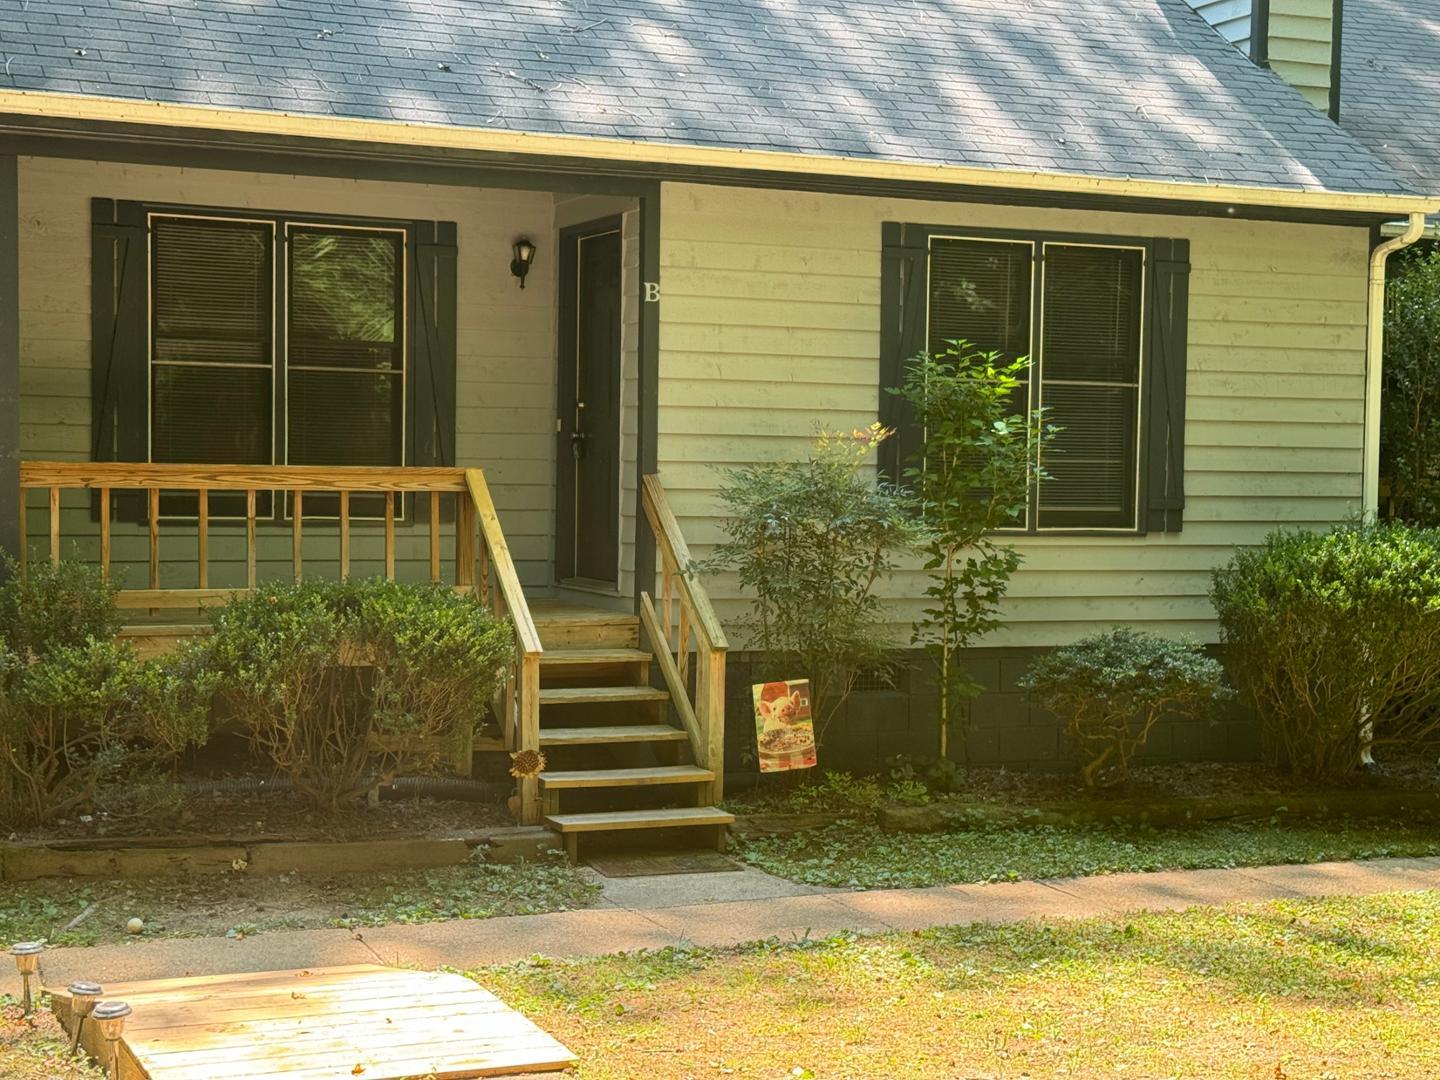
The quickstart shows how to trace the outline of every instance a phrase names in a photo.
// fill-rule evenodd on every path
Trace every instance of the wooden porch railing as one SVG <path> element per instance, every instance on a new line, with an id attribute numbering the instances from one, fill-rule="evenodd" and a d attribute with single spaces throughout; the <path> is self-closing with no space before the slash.
<path id="1" fill-rule="evenodd" d="M 149 570 L 147 588 L 120 588 L 116 602 L 126 609 L 199 609 L 254 590 L 258 579 L 257 506 L 260 493 L 288 492 L 293 577 L 298 582 L 304 574 L 304 499 L 307 492 L 338 496 L 338 564 L 341 578 L 351 576 L 352 495 L 386 494 L 383 524 L 385 577 L 396 578 L 396 494 L 415 495 L 416 518 L 420 518 L 422 501 L 428 495 L 428 569 L 431 582 L 442 583 L 441 498 L 450 494 L 455 500 L 454 589 L 474 595 L 513 626 L 515 646 L 497 713 L 507 749 L 538 749 L 540 642 L 482 469 L 195 465 L 122 463 L 22 462 L 20 467 L 21 569 L 24 573 L 28 546 L 25 516 L 28 491 L 48 491 L 49 559 L 59 563 L 62 551 L 61 492 L 76 489 L 98 491 L 99 561 L 103 575 L 110 576 L 113 538 L 111 492 L 146 492 Z M 244 493 L 246 570 L 244 587 L 211 587 L 209 494 L 217 492 Z M 194 522 L 196 582 L 193 587 L 161 588 L 161 492 L 196 495 Z M 539 820 L 538 783 L 533 779 L 521 782 L 522 818 L 528 824 Z"/>
<path id="2" fill-rule="evenodd" d="M 692 573 L 689 549 L 657 475 L 644 476 L 641 497 L 643 509 L 656 541 L 661 581 L 661 604 L 658 613 L 649 592 L 640 593 L 640 622 L 655 654 L 675 709 L 690 736 L 697 765 L 715 772 L 709 801 L 716 804 L 723 798 L 724 749 L 725 670 L 727 640 L 704 587 Z"/>

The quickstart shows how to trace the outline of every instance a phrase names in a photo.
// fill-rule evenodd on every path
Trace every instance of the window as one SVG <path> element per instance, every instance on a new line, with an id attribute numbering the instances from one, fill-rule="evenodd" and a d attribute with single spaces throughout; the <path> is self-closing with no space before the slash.
<path id="1" fill-rule="evenodd" d="M 1069 530 L 1131 532 L 1178 530 L 1183 502 L 1183 439 L 1185 312 L 1188 248 L 1184 241 L 1005 233 L 979 234 L 935 227 L 887 225 L 882 302 L 882 387 L 899 385 L 906 361 L 922 350 L 938 352 L 957 339 L 1007 358 L 1030 357 L 1029 376 L 1014 400 L 1016 413 L 1041 408 L 1060 431 L 1043 452 L 1027 513 L 1015 527 L 1037 532 Z M 883 420 L 901 432 L 885 466 L 898 477 L 903 461 L 918 450 L 922 437 L 902 401 L 882 393 Z"/>
<path id="2" fill-rule="evenodd" d="M 93 456 L 96 461 L 391 466 L 454 465 L 456 285 L 455 225 L 448 222 L 374 222 L 168 207 L 96 199 L 92 201 L 92 344 Z M 384 513 L 382 497 L 351 503 L 355 514 Z M 211 514 L 236 513 L 220 494 L 212 494 Z M 188 507 L 167 498 L 163 513 L 195 513 L 193 496 Z M 333 512 L 319 495 L 306 514 Z"/>

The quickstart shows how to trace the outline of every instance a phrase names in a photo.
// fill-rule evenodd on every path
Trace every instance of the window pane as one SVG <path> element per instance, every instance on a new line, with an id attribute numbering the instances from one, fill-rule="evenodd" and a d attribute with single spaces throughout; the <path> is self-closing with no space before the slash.
<path id="1" fill-rule="evenodd" d="M 299 228 L 290 232 L 290 297 L 288 337 L 289 366 L 398 371 L 402 365 L 398 334 L 400 319 L 399 273 L 401 260 L 400 235 L 393 233 L 376 234 L 353 230 L 327 232 Z"/>
<path id="2" fill-rule="evenodd" d="M 289 378 L 288 420 L 289 430 L 289 461 L 293 464 L 395 466 L 400 460 L 402 386 L 398 373 L 291 371 Z"/>
<path id="3" fill-rule="evenodd" d="M 949 341 L 964 340 L 983 352 L 998 351 L 1008 360 L 1030 354 L 1032 246 L 1029 242 L 998 242 L 958 239 L 934 239 L 930 250 L 928 349 L 940 353 Z"/>
<path id="4" fill-rule="evenodd" d="M 1044 247 L 1043 304 L 1039 404 L 1047 410 L 1047 420 L 1062 429 L 1044 453 L 1043 465 L 1050 478 L 1040 482 L 1039 527 L 1127 528 L 1135 525 L 1139 383 L 1140 378 L 1143 254 L 1140 250 L 1049 244 Z"/>
<path id="5" fill-rule="evenodd" d="M 152 272 L 151 459 L 157 462 L 208 464 L 252 464 L 272 462 L 273 308 L 272 228 L 269 224 L 172 217 L 152 218 Z M 195 498 L 166 496 L 165 513 L 194 514 Z M 218 497 L 212 500 L 212 513 L 228 513 L 236 509 Z"/>

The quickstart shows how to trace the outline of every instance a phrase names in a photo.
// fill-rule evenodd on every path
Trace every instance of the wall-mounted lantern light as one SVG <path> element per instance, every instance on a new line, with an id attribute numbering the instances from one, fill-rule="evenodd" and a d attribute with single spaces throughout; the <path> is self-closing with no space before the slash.
<path id="1" fill-rule="evenodd" d="M 515 241 L 513 248 L 513 257 L 510 267 L 512 274 L 519 280 L 520 288 L 524 290 L 526 277 L 534 260 L 536 249 L 534 243 L 524 236 Z"/>

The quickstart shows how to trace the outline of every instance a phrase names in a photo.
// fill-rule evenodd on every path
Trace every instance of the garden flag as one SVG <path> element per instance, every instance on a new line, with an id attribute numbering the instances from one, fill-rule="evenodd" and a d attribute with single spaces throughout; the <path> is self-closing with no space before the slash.
<path id="1" fill-rule="evenodd" d="M 813 767 L 817 764 L 816 746 L 811 713 L 809 680 L 753 684 L 759 765 L 761 772 L 776 772 Z"/>

